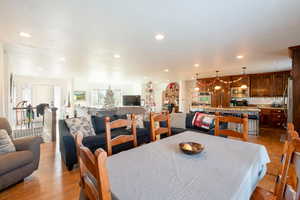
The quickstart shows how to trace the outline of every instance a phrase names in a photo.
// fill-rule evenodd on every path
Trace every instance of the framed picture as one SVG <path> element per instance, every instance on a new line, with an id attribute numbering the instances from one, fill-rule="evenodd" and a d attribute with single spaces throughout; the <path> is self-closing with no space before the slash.
<path id="1" fill-rule="evenodd" d="M 74 91 L 73 96 L 74 94 L 74 100 L 77 101 L 85 101 L 86 99 L 86 92 L 84 91 Z"/>

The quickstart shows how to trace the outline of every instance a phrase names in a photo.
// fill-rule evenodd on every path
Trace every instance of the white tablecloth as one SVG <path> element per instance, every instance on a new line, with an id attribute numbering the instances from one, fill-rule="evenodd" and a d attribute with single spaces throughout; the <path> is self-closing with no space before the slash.
<path id="1" fill-rule="evenodd" d="M 120 200 L 245 200 L 249 199 L 259 180 L 265 175 L 266 169 L 266 164 L 270 161 L 268 155 L 264 146 L 225 138 L 207 135 L 206 134 L 187 131 L 187 132 L 166 138 L 156 142 L 141 146 L 137 148 L 114 155 L 108 159 L 108 167 L 109 175 L 112 191 Z M 190 141 L 197 142 L 205 145 L 205 150 L 201 154 L 195 155 L 186 155 L 181 152 L 178 145 L 181 142 L 187 142 Z"/>

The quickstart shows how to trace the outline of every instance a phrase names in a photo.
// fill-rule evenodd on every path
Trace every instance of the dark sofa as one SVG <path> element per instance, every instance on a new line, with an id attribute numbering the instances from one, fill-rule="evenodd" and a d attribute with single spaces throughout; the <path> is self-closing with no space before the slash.
<path id="1" fill-rule="evenodd" d="M 186 129 L 188 130 L 195 131 L 208 134 L 210 135 L 214 135 L 214 131 L 215 127 L 214 122 L 210 124 L 209 130 L 202 128 L 194 126 L 193 126 L 192 122 L 194 117 L 196 113 L 197 112 L 191 112 L 186 114 L 186 120 L 185 125 L 186 123 Z M 226 123 L 221 123 L 220 125 L 220 129 L 226 129 L 228 128 L 228 124 Z M 214 115 L 214 113 L 208 113 L 204 112 L 202 113 L 210 114 Z"/>
<path id="2" fill-rule="evenodd" d="M 74 165 L 77 161 L 76 150 L 74 138 L 71 134 L 64 120 L 59 120 L 60 149 L 61 156 L 66 165 L 68 170 L 72 170 Z M 101 148 L 106 149 L 105 134 L 105 130 L 104 117 L 91 116 L 93 126 L 95 130 L 96 136 L 90 136 L 83 138 L 83 145 L 87 146 L 93 153 L 96 149 Z M 137 128 L 137 135 L 138 145 L 150 142 L 150 131 L 146 128 Z M 112 138 L 122 135 L 131 134 L 131 130 L 127 130 L 125 126 L 124 128 L 120 128 L 112 130 Z M 113 154 L 133 147 L 133 145 L 130 141 L 129 143 L 121 144 L 113 148 Z M 126 119 L 126 115 L 114 115 L 110 117 L 112 121 L 119 119 Z"/>

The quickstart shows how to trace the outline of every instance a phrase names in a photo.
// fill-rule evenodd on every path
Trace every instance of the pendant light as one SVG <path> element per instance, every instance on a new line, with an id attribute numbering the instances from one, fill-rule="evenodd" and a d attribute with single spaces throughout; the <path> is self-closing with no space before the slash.
<path id="1" fill-rule="evenodd" d="M 195 76 L 196 81 L 194 89 L 197 93 L 198 91 L 199 93 L 200 89 L 198 86 L 198 73 L 196 73 L 196 78 Z"/>
<path id="2" fill-rule="evenodd" d="M 248 88 L 247 84 L 244 84 L 240 86 L 240 88 L 246 90 Z M 245 78 L 246 74 L 245 72 L 246 68 L 247 67 L 242 67 L 243 71 L 243 75 Z"/>
<path id="3" fill-rule="evenodd" d="M 216 90 L 220 90 L 222 87 L 220 85 L 216 84 L 214 88 Z M 219 80 L 219 76 L 218 75 L 219 71 L 217 69 L 216 74 L 216 80 L 218 81 Z"/>

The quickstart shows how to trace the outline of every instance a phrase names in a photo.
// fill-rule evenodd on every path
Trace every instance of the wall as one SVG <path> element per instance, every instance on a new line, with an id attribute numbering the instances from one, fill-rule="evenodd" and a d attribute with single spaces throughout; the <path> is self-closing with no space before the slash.
<path id="1" fill-rule="evenodd" d="M 234 98 L 238 100 L 246 99 L 248 102 L 248 104 L 259 105 L 266 105 L 271 104 L 275 102 L 279 104 L 281 104 L 283 101 L 283 97 L 247 97 L 249 98 L 244 98 L 238 99 L 240 98 Z"/>
<path id="2" fill-rule="evenodd" d="M 8 118 L 9 121 L 11 117 L 10 107 L 11 107 L 10 101 L 9 80 L 9 78 L 10 70 L 7 64 L 7 55 L 4 48 L 4 45 L 0 43 L 0 116 L 2 116 Z"/>
<path id="3" fill-rule="evenodd" d="M 4 59 L 4 53 L 3 46 L 0 42 L 0 116 L 6 116 L 5 107 L 5 90 L 4 83 L 6 78 L 5 76 Z"/>
<path id="4" fill-rule="evenodd" d="M 191 103 L 192 103 L 192 93 L 194 90 L 196 82 L 195 80 L 187 80 L 186 82 L 185 80 L 184 87 L 184 102 L 183 109 L 184 107 L 184 112 L 189 112 Z"/>

